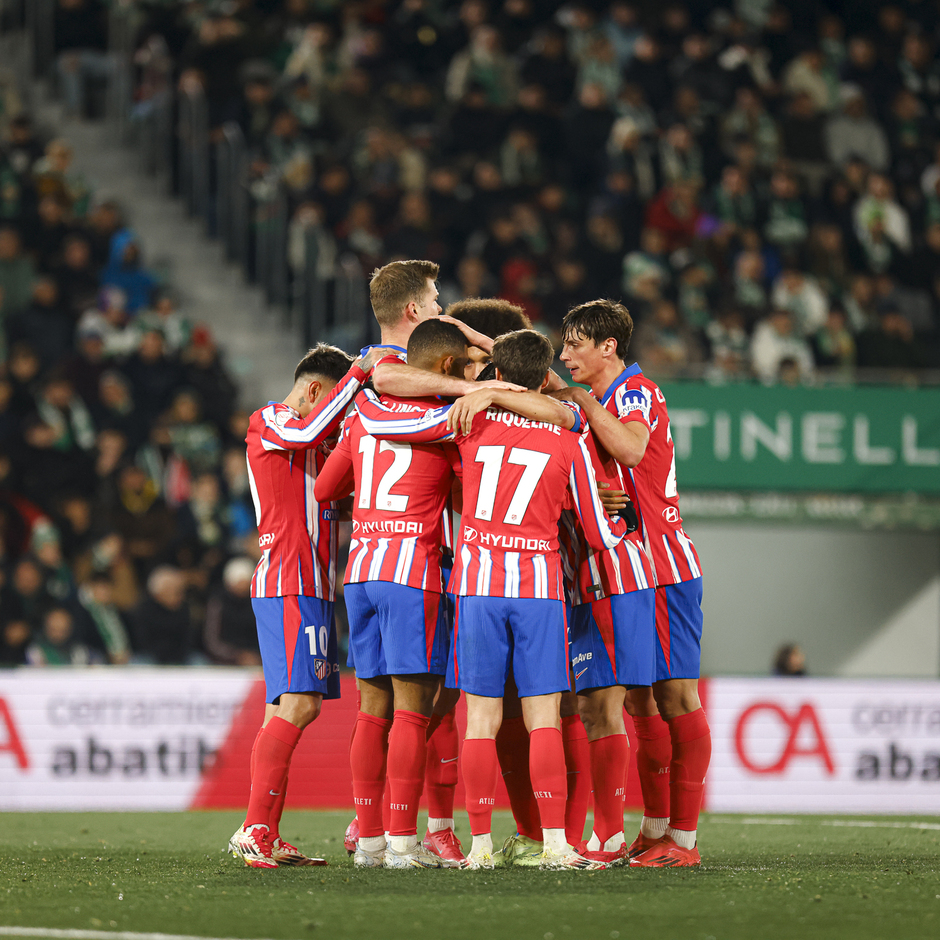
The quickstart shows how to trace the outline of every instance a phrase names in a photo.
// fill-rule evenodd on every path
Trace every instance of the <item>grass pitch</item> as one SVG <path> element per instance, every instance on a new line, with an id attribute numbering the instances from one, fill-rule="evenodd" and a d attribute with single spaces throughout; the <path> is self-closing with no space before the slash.
<path id="1" fill-rule="evenodd" d="M 0 925 L 106 931 L 131 931 L 275 940 L 441 938 L 445 940 L 611 940 L 648 937 L 657 940 L 825 940 L 915 940 L 940 937 L 940 820 L 705 816 L 699 833 L 703 864 L 699 870 L 618 870 L 595 872 L 356 871 L 342 846 L 347 814 L 300 812 L 285 815 L 284 835 L 303 849 L 329 857 L 329 868 L 249 870 L 222 851 L 242 818 L 235 813 L 7 814 L 0 829 Z M 498 814 L 494 837 L 507 836 L 511 823 L 507 814 Z M 465 816 L 458 833 L 468 839 Z M 627 821 L 632 834 L 639 818 Z"/>

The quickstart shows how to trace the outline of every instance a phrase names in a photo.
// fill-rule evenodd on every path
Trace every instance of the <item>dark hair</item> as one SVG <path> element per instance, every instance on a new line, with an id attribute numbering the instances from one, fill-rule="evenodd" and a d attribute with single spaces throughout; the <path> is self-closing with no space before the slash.
<path id="1" fill-rule="evenodd" d="M 391 262 L 373 272 L 370 282 L 370 299 L 376 319 L 380 326 L 394 326 L 400 321 L 404 308 L 412 301 L 417 302 L 427 287 L 427 280 L 437 280 L 440 267 L 435 263 L 423 260 L 403 260 Z"/>
<path id="2" fill-rule="evenodd" d="M 461 321 L 480 333 L 494 339 L 508 332 L 531 329 L 531 322 L 522 308 L 505 300 L 493 298 L 469 298 L 455 302 L 447 307 L 445 314 Z"/>
<path id="3" fill-rule="evenodd" d="M 562 337 L 566 342 L 570 336 L 577 335 L 592 341 L 596 346 L 610 338 L 616 340 L 618 357 L 623 360 L 626 356 L 633 330 L 633 321 L 626 307 L 619 303 L 608 299 L 598 299 L 573 307 L 564 318 L 562 328 Z"/>
<path id="4" fill-rule="evenodd" d="M 336 382 L 340 381 L 348 371 L 353 361 L 353 357 L 337 347 L 321 343 L 310 349 L 294 370 L 294 382 L 306 375 L 323 377 Z"/>
<path id="5" fill-rule="evenodd" d="M 496 380 L 496 366 L 491 360 L 483 368 L 477 376 L 475 381 L 480 382 Z"/>
<path id="6" fill-rule="evenodd" d="M 467 339 L 458 327 L 453 324 L 433 318 L 417 324 L 408 341 L 407 350 L 409 364 L 423 369 L 437 359 L 451 355 L 457 356 L 466 355 Z"/>
<path id="7" fill-rule="evenodd" d="M 492 354 L 492 361 L 504 380 L 534 390 L 539 389 L 544 381 L 554 359 L 554 350 L 549 340 L 543 335 L 533 330 L 519 330 L 501 336 L 494 343 Z"/>

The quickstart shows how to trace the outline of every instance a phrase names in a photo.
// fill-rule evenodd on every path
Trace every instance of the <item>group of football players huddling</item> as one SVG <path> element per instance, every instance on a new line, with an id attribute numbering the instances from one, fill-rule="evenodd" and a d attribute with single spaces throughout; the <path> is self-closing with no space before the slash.
<path id="1" fill-rule="evenodd" d="M 604 298 L 574 307 L 564 319 L 561 360 L 575 386 L 552 372 L 555 350 L 518 307 L 499 299 L 463 299 L 440 315 L 436 263 L 395 261 L 373 272 L 369 293 L 382 340 L 355 360 L 335 347 L 319 344 L 298 364 L 289 396 L 251 415 L 246 452 L 262 550 L 251 587 L 269 703 L 251 753 L 251 793 L 245 822 L 230 840 L 230 851 L 252 868 L 326 864 L 281 839 L 279 828 L 291 758 L 302 731 L 340 690 L 334 610 L 340 519 L 353 519 L 343 591 L 349 625 L 348 665 L 355 668 L 360 702 L 349 753 L 356 815 L 346 832 L 346 846 L 358 867 L 490 869 L 503 866 L 591 870 L 615 866 L 680 867 L 700 865 L 696 831 L 712 740 L 697 691 L 700 661 L 702 576 L 695 548 L 681 526 L 672 435 L 662 390 L 626 359 L 633 323 L 623 305 Z M 637 837 L 628 845 L 624 831 L 625 787 L 630 756 L 624 713 L 633 721 L 644 813 Z M 517 830 L 497 849 L 490 834 L 501 772 Z M 473 843 L 466 852 L 453 830 L 459 763 Z M 461 748 L 454 711 L 462 690 L 468 724 Z M 428 804 L 428 831 L 419 842 L 417 824 L 422 792 Z M 593 794 L 593 830 L 586 841 L 583 832 Z"/>

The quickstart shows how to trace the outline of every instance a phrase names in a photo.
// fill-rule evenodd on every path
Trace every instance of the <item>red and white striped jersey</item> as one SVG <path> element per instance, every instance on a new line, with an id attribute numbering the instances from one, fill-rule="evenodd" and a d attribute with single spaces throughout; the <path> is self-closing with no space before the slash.
<path id="1" fill-rule="evenodd" d="M 606 597 L 654 587 L 655 581 L 653 565 L 639 530 L 627 535 L 612 549 L 598 550 L 587 543 L 576 519 L 571 521 L 573 529 L 571 541 L 576 542 L 575 554 L 577 559 L 577 595 L 581 604 Z M 582 437 L 590 455 L 597 482 L 606 482 L 612 488 L 630 492 L 631 487 L 627 484 L 620 464 L 603 447 L 589 428 Z"/>
<path id="2" fill-rule="evenodd" d="M 639 421 L 650 430 L 650 437 L 644 457 L 625 477 L 628 484 L 627 491 L 636 504 L 644 541 L 652 559 L 657 585 L 678 583 L 700 577 L 702 573 L 699 558 L 692 542 L 682 527 L 676 476 L 675 452 L 665 398 L 659 387 L 642 373 L 638 365 L 634 364 L 623 371 L 604 394 L 601 403 L 623 423 Z"/>
<path id="3" fill-rule="evenodd" d="M 315 494 L 319 500 L 343 498 L 354 488 L 353 525 L 345 582 L 387 581 L 436 593 L 443 591 L 441 564 L 445 510 L 455 476 L 460 470 L 460 457 L 454 444 L 415 444 L 377 439 L 366 432 L 358 415 L 353 413 L 344 423 L 342 436 L 316 481 Z M 403 399 L 382 395 L 382 405 L 400 415 L 420 415 L 442 403 L 440 399 Z"/>
<path id="4" fill-rule="evenodd" d="M 589 542 L 597 548 L 613 548 L 625 535 L 625 523 L 608 519 L 599 498 L 588 451 L 577 434 L 544 422 L 535 422 L 494 406 L 476 417 L 471 432 L 456 441 L 462 460 L 463 512 L 449 591 L 454 594 L 565 600 L 562 565 L 558 549 L 558 520 L 569 496 Z M 368 390 L 356 399 L 363 424 L 371 434 L 389 440 L 442 441 L 455 439 L 446 426 L 448 406 L 431 410 L 421 417 L 412 418 L 390 411 Z"/>
<path id="5" fill-rule="evenodd" d="M 319 504 L 314 497 L 314 483 L 329 453 L 328 441 L 334 438 L 347 408 L 368 375 L 357 366 L 353 366 L 325 400 L 303 419 L 286 404 L 272 402 L 251 415 L 246 439 L 249 482 L 255 508 L 261 554 L 251 585 L 251 597 L 300 595 L 334 601 L 337 549 L 337 507 L 332 503 Z"/>

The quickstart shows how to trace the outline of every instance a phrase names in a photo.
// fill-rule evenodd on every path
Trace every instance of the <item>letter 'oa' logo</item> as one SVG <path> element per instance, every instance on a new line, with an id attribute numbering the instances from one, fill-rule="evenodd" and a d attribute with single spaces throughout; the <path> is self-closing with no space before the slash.
<path id="1" fill-rule="evenodd" d="M 828 775 L 833 776 L 836 771 L 826 736 L 813 705 L 804 702 L 790 714 L 776 702 L 757 702 L 747 707 L 738 718 L 734 732 L 734 744 L 736 753 L 742 765 L 751 773 L 764 775 L 783 773 L 794 758 L 815 758 L 823 764 Z M 757 763 L 748 752 L 747 741 L 747 726 L 752 719 L 763 711 L 772 715 L 780 722 L 782 747 L 776 759 L 766 763 Z"/>
<path id="2" fill-rule="evenodd" d="M 679 512 L 677 508 L 672 506 L 670 506 L 662 511 L 663 518 L 669 523 L 676 524 L 679 520 Z"/>
<path id="3" fill-rule="evenodd" d="M 474 541 L 477 537 L 477 530 L 471 527 L 464 527 L 463 533 L 464 541 Z"/>

